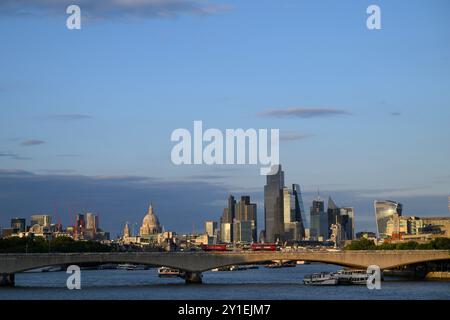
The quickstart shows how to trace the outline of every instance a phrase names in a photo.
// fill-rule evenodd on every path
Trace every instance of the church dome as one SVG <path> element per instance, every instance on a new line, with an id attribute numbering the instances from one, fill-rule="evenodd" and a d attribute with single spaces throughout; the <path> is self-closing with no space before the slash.
<path id="1" fill-rule="evenodd" d="M 147 235 L 161 233 L 161 229 L 158 218 L 157 217 L 154 213 L 152 205 L 150 205 L 147 213 L 143 219 L 141 228 L 140 229 L 140 234 L 143 235 Z"/>

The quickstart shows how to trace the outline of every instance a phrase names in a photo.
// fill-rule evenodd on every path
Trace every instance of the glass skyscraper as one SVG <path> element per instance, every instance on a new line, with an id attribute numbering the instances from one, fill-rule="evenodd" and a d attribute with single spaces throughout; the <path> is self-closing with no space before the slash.
<path id="1" fill-rule="evenodd" d="M 311 237 L 317 240 L 319 237 L 323 237 L 325 241 L 328 237 L 328 216 L 326 212 L 324 212 L 324 201 L 318 197 L 314 201 L 313 199 L 312 205 L 310 209 L 310 237 Z"/>
<path id="2" fill-rule="evenodd" d="M 387 224 L 390 218 L 396 213 L 401 217 L 402 211 L 402 204 L 390 200 L 386 200 L 382 201 L 376 200 L 374 203 L 375 215 L 376 219 L 378 238 L 387 238 Z"/>
<path id="3" fill-rule="evenodd" d="M 264 205 L 265 227 L 265 242 L 274 242 L 278 240 L 283 240 L 284 236 L 283 202 L 284 173 L 282 170 L 281 165 L 278 165 L 278 172 L 273 175 L 266 175 L 267 180 L 264 189 Z"/>

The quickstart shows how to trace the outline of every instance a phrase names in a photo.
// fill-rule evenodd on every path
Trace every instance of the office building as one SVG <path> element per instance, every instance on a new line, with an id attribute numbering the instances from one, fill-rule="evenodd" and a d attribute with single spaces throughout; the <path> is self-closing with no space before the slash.
<path id="1" fill-rule="evenodd" d="M 32 215 L 30 219 L 30 226 L 36 225 L 36 224 L 43 227 L 49 227 L 51 224 L 51 216 L 49 215 Z"/>
<path id="2" fill-rule="evenodd" d="M 283 201 L 284 175 L 281 165 L 278 165 L 278 170 L 276 174 L 266 176 L 266 184 L 264 188 L 264 206 L 265 228 L 265 242 L 274 242 L 279 240 L 283 240 L 284 236 Z"/>
<path id="3" fill-rule="evenodd" d="M 318 196 L 312 203 L 310 210 L 310 238 L 313 240 L 327 240 L 329 235 L 328 230 L 328 216 L 326 212 L 324 212 L 324 201 Z"/>
<path id="4" fill-rule="evenodd" d="M 328 221 L 328 225 L 327 227 L 328 233 L 327 237 L 330 238 L 332 230 L 331 227 L 334 224 L 339 223 L 338 219 L 339 219 L 340 212 L 340 208 L 338 208 L 338 207 L 331 197 L 329 197 L 328 200 L 327 216 Z"/>
<path id="5" fill-rule="evenodd" d="M 394 201 L 388 200 L 381 201 L 377 200 L 374 201 L 375 217 L 376 217 L 377 233 L 379 238 L 382 239 L 387 237 L 387 223 L 391 217 L 395 214 L 402 215 L 402 204 Z"/>
<path id="6" fill-rule="evenodd" d="M 213 237 L 217 235 L 217 222 L 213 221 L 205 221 L 205 232 L 208 236 Z"/>
<path id="7" fill-rule="evenodd" d="M 235 220 L 233 228 L 233 233 L 234 231 L 233 238 L 235 243 L 249 243 L 256 242 L 256 239 L 254 238 L 255 228 L 254 220 Z"/>
<path id="8" fill-rule="evenodd" d="M 354 218 L 354 208 L 352 207 L 342 207 L 341 209 L 340 207 L 339 221 L 338 221 L 341 225 L 344 233 L 345 235 L 345 239 L 343 240 L 353 240 L 355 236 L 354 233 L 355 233 Z"/>
<path id="9" fill-rule="evenodd" d="M 282 189 L 283 195 L 283 214 L 284 232 L 284 236 L 285 240 L 292 240 L 296 241 L 301 240 L 305 237 L 305 231 L 303 222 L 302 217 L 303 206 L 303 202 L 301 198 L 301 193 L 299 185 L 293 184 L 291 189 L 285 187 Z"/>
<path id="10" fill-rule="evenodd" d="M 24 218 L 14 218 L 12 219 L 11 220 L 11 229 L 13 229 L 15 233 L 25 232 L 26 230 L 26 219 Z"/>
<path id="11" fill-rule="evenodd" d="M 233 238 L 232 229 L 232 223 L 224 222 L 226 223 L 221 223 L 220 232 L 220 242 L 225 243 L 231 243 Z"/>
<path id="12" fill-rule="evenodd" d="M 235 218 L 235 212 L 236 202 L 233 196 L 229 194 L 228 201 L 227 199 L 228 204 L 226 208 L 224 208 L 223 213 L 220 219 L 220 242 L 225 243 L 231 243 L 233 240 L 233 222 Z"/>
<path id="13" fill-rule="evenodd" d="M 91 230 L 95 231 L 93 232 L 95 233 L 99 227 L 99 220 L 98 215 L 91 213 L 86 213 L 86 229 Z"/>
<path id="14" fill-rule="evenodd" d="M 235 208 L 235 217 L 233 223 L 233 242 L 257 242 L 257 208 L 256 204 L 250 202 L 250 196 L 242 196 L 239 202 L 236 203 Z M 239 228 L 239 230 L 234 230 L 235 228 Z"/>

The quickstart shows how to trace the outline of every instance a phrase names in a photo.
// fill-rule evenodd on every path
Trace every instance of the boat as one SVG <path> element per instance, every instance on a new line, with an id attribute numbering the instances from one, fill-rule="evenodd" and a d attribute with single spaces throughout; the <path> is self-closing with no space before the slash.
<path id="1" fill-rule="evenodd" d="M 299 265 L 307 265 L 312 264 L 308 261 L 300 260 L 296 262 L 298 266 Z"/>
<path id="2" fill-rule="evenodd" d="M 296 261 L 288 261 L 286 262 L 277 262 L 266 265 L 266 268 L 277 268 L 292 267 L 296 267 L 297 264 Z"/>
<path id="3" fill-rule="evenodd" d="M 117 269 L 122 270 L 126 270 L 131 271 L 136 270 L 137 266 L 132 264 L 119 264 L 117 267 Z"/>
<path id="4" fill-rule="evenodd" d="M 339 270 L 336 274 L 339 284 L 356 285 L 366 285 L 368 279 L 371 274 L 367 273 L 367 270 L 343 269 Z"/>
<path id="5" fill-rule="evenodd" d="M 158 268 L 158 276 L 161 277 L 183 277 L 184 275 L 184 273 L 178 269 L 171 268 L 167 267 L 162 267 Z"/>
<path id="6" fill-rule="evenodd" d="M 338 284 L 338 280 L 335 274 L 333 273 L 322 272 L 320 273 L 315 273 L 308 275 L 304 276 L 303 283 L 306 285 L 336 285 Z"/>

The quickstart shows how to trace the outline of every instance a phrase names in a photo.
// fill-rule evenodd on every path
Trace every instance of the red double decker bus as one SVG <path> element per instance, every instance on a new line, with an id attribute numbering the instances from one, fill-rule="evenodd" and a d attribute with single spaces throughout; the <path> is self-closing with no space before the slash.
<path id="1" fill-rule="evenodd" d="M 216 244 L 214 245 L 203 245 L 201 246 L 202 250 L 207 251 L 226 251 L 227 249 L 227 245 L 225 244 Z"/>
<path id="2" fill-rule="evenodd" d="M 274 243 L 253 243 L 251 246 L 251 250 L 256 251 L 276 251 L 276 244 Z"/>

